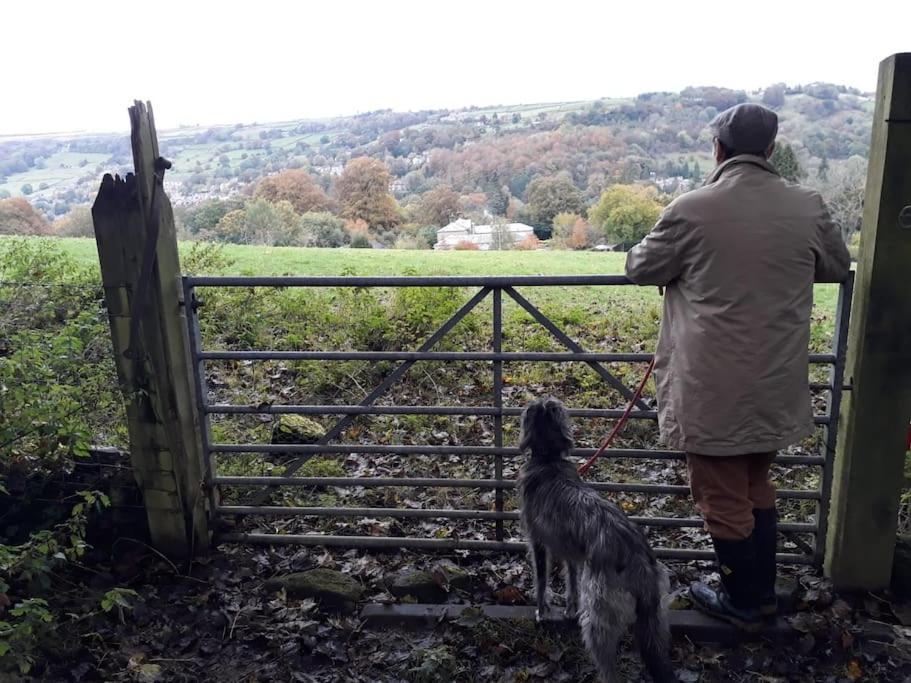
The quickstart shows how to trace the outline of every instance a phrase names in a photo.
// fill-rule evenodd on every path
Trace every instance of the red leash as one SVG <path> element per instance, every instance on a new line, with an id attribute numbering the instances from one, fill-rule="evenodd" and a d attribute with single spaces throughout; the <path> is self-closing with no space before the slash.
<path id="1" fill-rule="evenodd" d="M 626 408 L 623 414 L 596 452 L 583 464 L 579 467 L 578 472 L 580 476 L 584 476 L 594 463 L 599 458 L 612 442 L 627 421 L 634 406 L 641 396 L 644 387 L 654 368 L 655 362 L 653 357 L 645 373 L 632 398 Z"/>

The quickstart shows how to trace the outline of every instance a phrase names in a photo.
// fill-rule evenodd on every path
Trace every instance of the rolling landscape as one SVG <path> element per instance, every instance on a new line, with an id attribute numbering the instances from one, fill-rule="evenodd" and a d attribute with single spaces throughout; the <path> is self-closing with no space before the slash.
<path id="1" fill-rule="evenodd" d="M 555 215 L 561 212 L 584 218 L 606 190 L 615 186 L 639 188 L 656 207 L 701 182 L 712 166 L 711 141 L 705 126 L 718 111 L 742 101 L 762 101 L 780 115 L 779 146 L 784 157 L 775 159 L 786 176 L 818 188 L 828 200 L 847 240 L 857 230 L 873 103 L 870 95 L 844 86 L 818 83 L 801 86 L 772 85 L 755 93 L 716 87 L 690 87 L 678 93 L 646 93 L 630 98 L 414 112 L 376 111 L 349 117 L 185 128 L 161 132 L 161 152 L 174 163 L 164 180 L 185 237 L 234 242 L 322 246 L 346 245 L 360 232 L 372 246 L 417 248 L 433 246 L 434 229 L 459 216 L 485 223 L 500 217 L 532 224 L 542 240 L 551 237 Z M 91 235 L 87 212 L 103 172 L 125 173 L 131 164 L 128 136 L 75 134 L 0 138 L 0 199 L 25 198 L 36 213 L 18 226 L 2 218 L 26 209 L 0 205 L 0 234 Z M 366 159 L 376 162 L 367 172 L 375 174 L 389 192 L 366 211 L 352 211 L 338 195 L 346 167 Z M 606 219 L 598 221 L 593 236 L 577 240 L 579 248 L 599 242 L 629 242 L 623 235 L 640 233 L 656 210 L 644 206 L 641 225 L 611 227 Z M 252 198 L 276 202 L 290 198 L 293 212 L 259 204 L 242 229 L 236 223 L 215 229 L 229 211 L 244 210 Z M 270 193 L 260 191 L 264 177 L 295 171 L 302 188 Z M 290 226 L 304 214 L 311 214 L 302 226 Z"/>

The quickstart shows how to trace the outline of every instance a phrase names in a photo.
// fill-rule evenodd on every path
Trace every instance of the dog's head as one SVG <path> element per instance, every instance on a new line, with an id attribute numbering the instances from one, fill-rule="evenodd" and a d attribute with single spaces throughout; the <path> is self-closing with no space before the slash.
<path id="1" fill-rule="evenodd" d="M 573 447 L 572 430 L 568 412 L 560 401 L 552 397 L 545 397 L 534 400 L 526 406 L 521 417 L 521 426 L 520 449 L 524 452 L 530 450 L 533 456 L 547 458 L 560 458 Z"/>

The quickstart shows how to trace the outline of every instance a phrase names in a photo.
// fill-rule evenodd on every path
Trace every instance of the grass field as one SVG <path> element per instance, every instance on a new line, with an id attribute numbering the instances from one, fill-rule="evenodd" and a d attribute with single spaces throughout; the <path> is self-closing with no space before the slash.
<path id="1" fill-rule="evenodd" d="M 226 245 L 223 252 L 234 262 L 224 274 L 255 275 L 541 275 L 623 274 L 625 254 L 563 251 L 514 251 L 496 252 L 392 250 L 331 249 Z M 84 266 L 95 266 L 97 262 L 96 248 L 93 239 L 59 239 L 58 244 Z M 834 312 L 838 289 L 833 285 L 817 285 L 815 294 L 818 310 L 824 315 Z M 622 288 L 623 296 L 658 300 L 654 288 Z M 597 297 L 598 288 L 578 288 L 579 296 Z M 192 247 L 192 243 L 182 243 L 181 249 L 184 253 Z"/>
<path id="2" fill-rule="evenodd" d="M 5 183 L 0 183 L 0 190 L 7 190 L 13 197 L 21 194 L 20 189 L 25 184 L 32 185 L 35 198 L 49 193 L 49 190 L 57 185 L 75 180 L 92 171 L 96 165 L 105 163 L 111 156 L 107 154 L 88 153 L 58 152 L 48 157 L 45 161 L 43 168 L 33 168 L 25 172 L 10 175 Z M 48 187 L 47 191 L 38 190 L 40 183 L 46 183 Z M 79 165 L 83 160 L 87 162 L 83 167 Z"/>

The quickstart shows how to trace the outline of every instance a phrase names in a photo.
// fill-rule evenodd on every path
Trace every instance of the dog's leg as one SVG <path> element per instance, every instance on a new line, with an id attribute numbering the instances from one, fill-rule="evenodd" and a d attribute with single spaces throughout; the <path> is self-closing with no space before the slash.
<path id="1" fill-rule="evenodd" d="M 548 579 L 548 562 L 547 551 L 544 545 L 532 541 L 532 555 L 535 572 L 536 602 L 537 607 L 536 618 L 539 622 L 548 615 L 549 609 L 546 596 Z"/>
<path id="2" fill-rule="evenodd" d="M 579 608 L 579 585 L 578 568 L 577 564 L 571 561 L 565 561 L 565 567 L 566 599 L 565 617 L 574 619 L 577 617 Z"/>
<path id="3" fill-rule="evenodd" d="M 604 614 L 593 614 L 591 609 L 583 608 L 580 623 L 583 639 L 599 673 L 600 680 L 604 683 L 621 683 L 617 665 L 617 655 L 619 642 L 621 634 L 617 628 L 608 621 L 603 619 Z"/>

